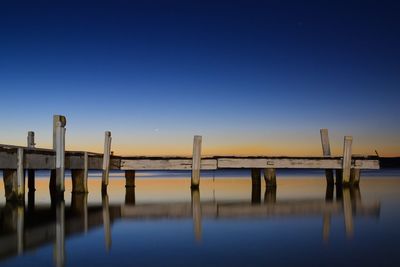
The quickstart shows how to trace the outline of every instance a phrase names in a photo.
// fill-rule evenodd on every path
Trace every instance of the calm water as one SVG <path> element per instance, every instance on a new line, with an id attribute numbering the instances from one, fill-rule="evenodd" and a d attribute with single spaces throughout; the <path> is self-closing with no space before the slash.
<path id="1" fill-rule="evenodd" d="M 94 172 L 89 175 L 89 195 L 71 195 L 71 180 L 66 180 L 65 202 L 51 203 L 48 191 L 48 173 L 39 173 L 35 195 L 27 195 L 25 207 L 4 203 L 4 185 L 0 183 L 0 266 L 266 266 L 286 265 L 295 266 L 400 266 L 400 170 L 383 170 L 363 173 L 359 190 L 327 190 L 323 171 L 278 171 L 278 185 L 277 190 L 252 190 L 249 171 L 221 171 L 204 173 L 200 190 L 191 192 L 189 173 L 175 172 L 137 172 L 136 189 L 125 190 L 122 173 L 112 174 L 107 195 L 100 195 L 100 174 Z"/>

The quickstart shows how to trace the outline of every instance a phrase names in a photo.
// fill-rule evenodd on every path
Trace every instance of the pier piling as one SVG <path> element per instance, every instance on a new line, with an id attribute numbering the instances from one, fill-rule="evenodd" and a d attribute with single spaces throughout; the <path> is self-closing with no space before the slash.
<path id="1" fill-rule="evenodd" d="M 72 169 L 71 171 L 72 185 L 72 192 L 75 193 L 87 193 L 88 191 L 88 184 L 87 186 L 88 180 L 88 153 L 84 151 L 84 156 L 83 169 Z"/>
<path id="2" fill-rule="evenodd" d="M 105 133 L 104 150 L 103 158 L 102 171 L 102 191 L 105 192 L 106 192 L 109 181 L 110 158 L 111 150 L 111 133 L 110 131 L 106 131 Z"/>
<path id="3" fill-rule="evenodd" d="M 202 137 L 197 135 L 195 136 L 194 137 L 193 144 L 193 148 L 192 167 L 191 186 L 192 188 L 196 188 L 199 187 L 200 179 L 201 159 L 201 151 Z"/>
<path id="4" fill-rule="evenodd" d="M 65 184 L 65 136 L 66 128 L 65 130 L 66 122 L 66 117 L 59 115 L 54 115 L 53 118 L 53 148 L 56 154 L 55 169 L 55 178 L 54 189 L 56 194 L 63 194 L 65 187 L 64 182 Z M 54 180 L 54 173 L 52 173 L 53 178 Z"/>
<path id="5" fill-rule="evenodd" d="M 126 181 L 125 186 L 126 188 L 131 187 L 135 187 L 135 170 L 126 170 L 125 173 L 125 179 Z"/>
<path id="6" fill-rule="evenodd" d="M 276 169 L 274 168 L 265 168 L 264 171 L 264 178 L 266 185 L 266 187 L 275 187 L 277 186 L 276 179 Z"/>
<path id="7" fill-rule="evenodd" d="M 329 138 L 328 131 L 328 129 L 323 128 L 325 129 L 320 129 L 321 142 L 322 146 L 323 154 L 324 157 L 330 157 L 331 155 Z M 328 186 L 329 185 L 333 185 L 334 183 L 333 169 L 326 169 L 325 172 L 325 174 Z"/>
<path id="8" fill-rule="evenodd" d="M 352 155 L 352 137 L 350 136 L 344 136 L 343 158 L 342 173 L 343 185 L 347 186 L 350 182 L 351 161 Z"/>

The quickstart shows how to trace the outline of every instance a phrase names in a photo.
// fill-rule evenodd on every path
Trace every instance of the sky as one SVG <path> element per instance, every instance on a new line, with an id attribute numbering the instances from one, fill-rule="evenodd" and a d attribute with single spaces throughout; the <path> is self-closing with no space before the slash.
<path id="1" fill-rule="evenodd" d="M 319 128 L 328 128 L 333 154 L 342 154 L 344 135 L 353 135 L 353 154 L 374 154 L 376 149 L 381 156 L 400 156 L 400 89 L 400 1 L 144 1 L 1 1 L 0 9 L 0 143 L 22 145 L 26 144 L 27 131 L 35 131 L 37 147 L 52 147 L 52 115 L 59 114 L 67 116 L 66 146 L 68 150 L 103 151 L 104 131 L 112 131 L 112 151 L 122 155 L 191 155 L 194 135 L 203 135 L 203 155 L 322 155 Z"/>

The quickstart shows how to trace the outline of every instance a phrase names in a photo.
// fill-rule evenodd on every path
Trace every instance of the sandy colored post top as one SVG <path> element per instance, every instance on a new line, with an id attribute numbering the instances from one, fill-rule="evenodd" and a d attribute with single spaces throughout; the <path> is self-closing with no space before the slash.
<path id="1" fill-rule="evenodd" d="M 322 129 L 320 129 L 321 141 L 323 152 L 323 156 L 331 156 L 330 146 L 328 133 L 328 129 L 324 128 Z"/>
<path id="2" fill-rule="evenodd" d="M 66 117 L 61 115 L 53 115 L 53 149 L 56 149 L 56 128 L 57 126 L 61 127 L 65 127 L 66 125 Z"/>
<path id="3" fill-rule="evenodd" d="M 34 138 L 35 136 L 33 131 L 28 131 L 27 140 L 27 147 L 30 148 L 34 148 L 36 144 L 35 143 Z"/>
<path id="4" fill-rule="evenodd" d="M 344 184 L 348 184 L 350 180 L 351 163 L 352 151 L 352 140 L 353 140 L 352 136 L 346 136 L 344 137 L 343 156 L 343 163 L 342 167 L 343 171 L 342 177 L 343 175 L 343 182 Z"/>
<path id="5" fill-rule="evenodd" d="M 193 148 L 192 167 L 192 173 L 191 186 L 194 187 L 198 187 L 199 185 L 200 179 L 201 159 L 201 150 L 202 140 L 202 136 L 196 135 L 194 137 L 193 144 Z"/>

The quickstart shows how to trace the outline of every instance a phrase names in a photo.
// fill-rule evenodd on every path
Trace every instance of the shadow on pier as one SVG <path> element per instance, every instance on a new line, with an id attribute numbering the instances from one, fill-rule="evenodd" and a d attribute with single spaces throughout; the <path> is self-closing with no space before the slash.
<path id="1" fill-rule="evenodd" d="M 34 204 L 34 195 L 29 196 L 27 206 L 7 202 L 0 210 L 0 260 L 16 256 L 45 245 L 53 244 L 54 252 L 54 266 L 65 266 L 65 240 L 71 236 L 84 234 L 93 229 L 103 228 L 104 234 L 104 246 L 106 251 L 110 250 L 112 246 L 111 226 L 117 220 L 155 220 L 171 218 L 178 219 L 192 219 L 194 240 L 200 241 L 202 237 L 202 219 L 207 218 L 217 219 L 221 218 L 233 220 L 240 218 L 257 218 L 288 217 L 321 216 L 322 226 L 321 238 L 325 241 L 329 240 L 331 219 L 336 216 L 343 216 L 347 238 L 352 238 L 354 231 L 354 217 L 363 216 L 374 218 L 379 218 L 380 210 L 380 204 L 366 205 L 362 203 L 360 189 L 328 186 L 325 199 L 277 201 L 277 194 L 276 187 L 267 187 L 262 193 L 261 186 L 253 188 L 249 202 L 218 202 L 214 201 L 204 202 L 200 201 L 200 190 L 191 190 L 191 202 L 174 203 L 136 204 L 135 187 L 127 187 L 125 194 L 125 203 L 116 205 L 110 205 L 107 193 L 102 195 L 102 204 L 88 205 L 87 193 L 73 193 L 70 206 L 66 207 L 63 200 L 53 199 L 51 205 L 43 206 Z"/>

